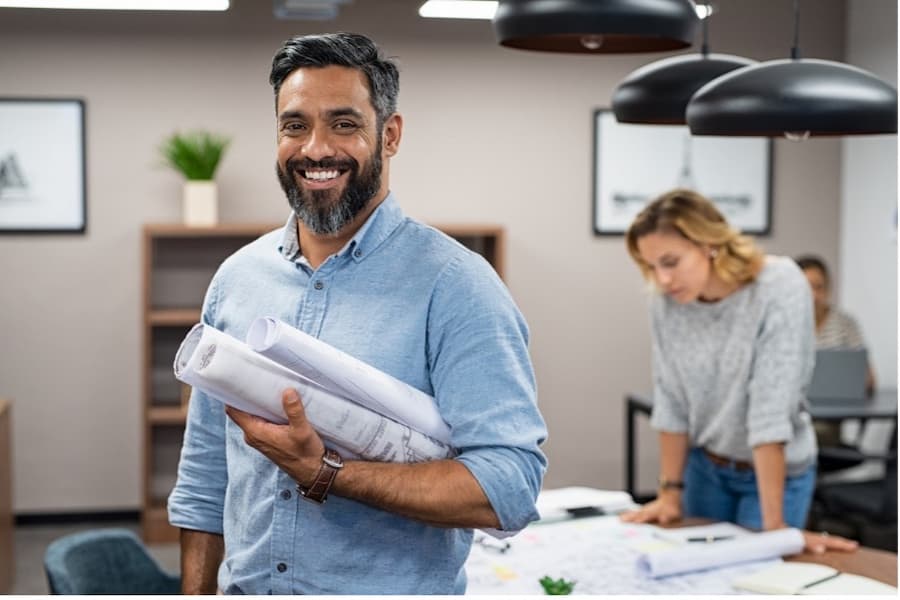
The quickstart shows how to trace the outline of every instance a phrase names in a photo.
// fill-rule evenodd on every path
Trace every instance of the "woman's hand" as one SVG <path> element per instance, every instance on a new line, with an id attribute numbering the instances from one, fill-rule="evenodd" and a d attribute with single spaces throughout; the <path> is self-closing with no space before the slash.
<path id="1" fill-rule="evenodd" d="M 851 552 L 856 550 L 859 545 L 857 541 L 834 535 L 830 535 L 826 532 L 818 533 L 804 530 L 800 530 L 804 539 L 806 551 L 816 554 L 822 554 L 828 551 L 836 551 Z"/>
<path id="2" fill-rule="evenodd" d="M 657 523 L 665 525 L 680 520 L 682 516 L 680 499 L 680 495 L 672 495 L 665 493 L 661 493 L 658 498 L 644 505 L 639 509 L 621 514 L 620 519 L 625 522 L 642 523 Z"/>

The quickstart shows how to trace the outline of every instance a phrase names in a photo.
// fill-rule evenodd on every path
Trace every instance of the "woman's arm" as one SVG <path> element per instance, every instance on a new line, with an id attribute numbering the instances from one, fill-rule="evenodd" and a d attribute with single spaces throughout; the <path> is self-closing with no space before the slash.
<path id="1" fill-rule="evenodd" d="M 758 487 L 763 530 L 768 530 L 786 527 L 783 515 L 783 501 L 786 471 L 783 443 L 768 443 L 759 445 L 753 448 L 753 461 Z"/>
<path id="2" fill-rule="evenodd" d="M 634 522 L 657 522 L 664 524 L 679 520 L 681 516 L 681 502 L 682 490 L 669 484 L 665 487 L 661 485 L 658 491 L 657 499 L 645 505 L 638 510 L 625 513 L 621 517 L 623 521 Z M 688 434 L 665 432 L 659 433 L 660 453 L 660 481 L 678 484 L 683 482 L 683 474 L 688 448 Z"/>
<path id="3" fill-rule="evenodd" d="M 787 527 L 783 518 L 783 501 L 786 472 L 783 443 L 772 443 L 759 445 L 753 448 L 754 469 L 756 474 L 764 531 Z M 858 546 L 858 542 L 838 536 L 830 536 L 824 533 L 819 534 L 803 530 L 805 549 L 818 555 L 829 550 L 844 551 L 854 551 Z"/>

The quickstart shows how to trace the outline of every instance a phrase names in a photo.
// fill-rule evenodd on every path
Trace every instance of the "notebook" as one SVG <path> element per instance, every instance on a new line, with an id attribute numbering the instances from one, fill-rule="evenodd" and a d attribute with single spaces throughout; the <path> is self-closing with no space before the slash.
<path id="1" fill-rule="evenodd" d="M 792 595 L 796 594 L 809 595 L 897 595 L 898 589 L 867 577 L 844 573 L 826 565 L 800 562 L 786 562 L 737 578 L 732 584 L 736 589 L 765 594 Z"/>
<path id="2" fill-rule="evenodd" d="M 866 349 L 829 349 L 816 351 L 816 363 L 808 393 L 809 403 L 864 402 L 866 397 L 865 385 L 868 365 Z"/>

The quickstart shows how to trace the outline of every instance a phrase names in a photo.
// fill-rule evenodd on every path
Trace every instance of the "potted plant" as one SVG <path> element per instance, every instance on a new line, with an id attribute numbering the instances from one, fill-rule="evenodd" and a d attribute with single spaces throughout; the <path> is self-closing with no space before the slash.
<path id="1" fill-rule="evenodd" d="M 205 131 L 195 131 L 185 133 L 174 133 L 165 140 L 160 148 L 165 163 L 183 175 L 185 179 L 183 202 L 183 220 L 185 224 L 200 226 L 214 225 L 217 221 L 217 188 L 213 178 L 230 139 Z"/>

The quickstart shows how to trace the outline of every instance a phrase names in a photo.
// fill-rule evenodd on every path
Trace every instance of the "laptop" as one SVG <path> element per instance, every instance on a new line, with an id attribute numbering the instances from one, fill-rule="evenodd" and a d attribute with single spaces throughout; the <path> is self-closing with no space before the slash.
<path id="1" fill-rule="evenodd" d="M 807 394 L 811 404 L 862 403 L 866 401 L 867 397 L 865 388 L 868 366 L 866 349 L 829 349 L 816 351 L 816 361 L 811 383 Z"/>

